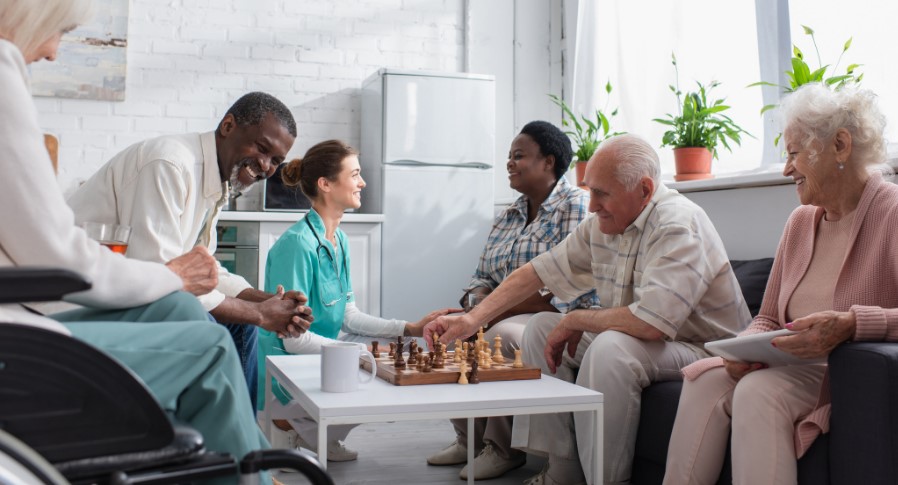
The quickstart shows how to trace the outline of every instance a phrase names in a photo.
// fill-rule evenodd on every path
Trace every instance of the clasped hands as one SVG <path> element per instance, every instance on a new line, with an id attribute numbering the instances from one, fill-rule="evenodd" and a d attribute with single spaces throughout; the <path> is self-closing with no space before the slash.
<path id="1" fill-rule="evenodd" d="M 311 323 L 314 319 L 311 308 L 305 305 L 308 299 L 304 293 L 295 290 L 285 291 L 282 285 L 278 285 L 276 293 L 273 297 L 259 303 L 259 309 L 262 315 L 261 328 L 276 333 L 279 338 L 298 337 L 310 328 Z"/>

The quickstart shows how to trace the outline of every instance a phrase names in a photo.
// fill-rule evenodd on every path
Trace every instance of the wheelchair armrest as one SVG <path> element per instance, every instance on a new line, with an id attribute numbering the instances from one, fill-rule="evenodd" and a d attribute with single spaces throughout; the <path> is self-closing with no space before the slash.
<path id="1" fill-rule="evenodd" d="M 5 267 L 0 269 L 0 303 L 12 303 L 60 300 L 65 294 L 91 289 L 91 283 L 82 276 L 75 272 L 63 269 L 44 267 Z"/>

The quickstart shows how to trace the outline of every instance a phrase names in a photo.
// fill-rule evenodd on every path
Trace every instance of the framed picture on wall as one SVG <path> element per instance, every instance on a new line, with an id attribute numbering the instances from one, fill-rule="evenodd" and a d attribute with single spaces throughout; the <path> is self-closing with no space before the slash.
<path id="1" fill-rule="evenodd" d="M 91 21 L 64 35 L 60 43 L 58 59 L 54 62 L 39 62 L 31 65 L 32 79 L 32 93 L 36 96 L 41 96 L 112 101 L 121 101 L 125 100 L 126 76 L 126 59 L 129 0 L 96 0 L 94 16 Z"/>

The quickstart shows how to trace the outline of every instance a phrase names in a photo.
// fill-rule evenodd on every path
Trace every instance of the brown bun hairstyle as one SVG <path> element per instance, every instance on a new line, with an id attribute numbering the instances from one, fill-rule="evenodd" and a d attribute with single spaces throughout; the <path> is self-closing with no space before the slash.
<path id="1" fill-rule="evenodd" d="M 359 155 L 357 151 L 347 144 L 339 140 L 328 140 L 312 146 L 302 158 L 292 159 L 283 169 L 281 175 L 285 185 L 291 187 L 299 186 L 301 190 L 310 200 L 318 197 L 318 180 L 322 177 L 334 182 L 342 169 L 342 160 L 351 155 Z"/>

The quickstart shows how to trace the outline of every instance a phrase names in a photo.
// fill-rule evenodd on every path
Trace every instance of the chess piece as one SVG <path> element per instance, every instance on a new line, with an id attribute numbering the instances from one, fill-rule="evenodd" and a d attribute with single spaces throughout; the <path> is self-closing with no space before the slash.
<path id="1" fill-rule="evenodd" d="M 443 353 L 438 353 L 433 356 L 432 368 L 435 369 L 441 369 L 445 367 L 444 361 L 444 357 Z"/>
<path id="2" fill-rule="evenodd" d="M 468 365 L 470 365 L 475 359 L 475 350 L 473 345 L 468 347 L 466 356 L 465 360 Z"/>
<path id="3" fill-rule="evenodd" d="M 390 342 L 389 345 L 389 350 L 390 348 L 388 355 L 389 358 L 395 358 L 395 350 L 396 344 L 392 342 Z"/>
<path id="4" fill-rule="evenodd" d="M 409 356 L 407 362 L 408 366 L 413 366 L 417 364 L 417 345 L 415 340 L 412 340 L 409 345 Z"/>
<path id="5" fill-rule="evenodd" d="M 375 359 L 380 358 L 379 346 L 379 342 L 375 340 L 371 342 L 371 352 Z"/>
<path id="6" fill-rule="evenodd" d="M 406 362 L 403 355 L 403 349 L 402 338 L 400 335 L 399 339 L 399 343 L 396 345 L 394 361 L 394 365 L 396 369 L 406 369 Z"/>
<path id="7" fill-rule="evenodd" d="M 482 353 L 483 357 L 483 363 L 480 365 L 485 369 L 490 369 L 492 364 L 490 353 L 487 351 Z"/>
<path id="8" fill-rule="evenodd" d="M 467 366 L 465 362 L 460 363 L 460 376 L 457 384 L 461 384 L 465 385 L 469 383 L 466 375 L 467 371 Z"/>
<path id="9" fill-rule="evenodd" d="M 480 382 L 478 374 L 478 365 L 476 361 L 472 364 L 471 371 L 469 381 L 470 384 L 477 384 Z"/>
<path id="10" fill-rule="evenodd" d="M 514 360 L 512 367 L 515 368 L 520 368 L 524 367 L 523 363 L 522 362 L 522 350 L 520 349 L 515 349 L 514 352 L 515 355 Z"/>
<path id="11" fill-rule="evenodd" d="M 438 334 L 434 333 L 433 336 L 433 343 L 435 349 L 439 343 L 439 339 L 440 337 Z"/>
<path id="12" fill-rule="evenodd" d="M 480 342 L 484 341 L 484 329 L 482 326 L 478 329 L 477 336 L 477 341 Z"/>
<path id="13" fill-rule="evenodd" d="M 425 364 L 424 359 L 422 354 L 418 353 L 418 355 L 416 359 L 416 369 L 420 372 L 422 372 Z"/>
<path id="14" fill-rule="evenodd" d="M 500 363 L 500 364 L 505 362 L 504 356 L 501 351 L 501 340 L 502 342 L 501 336 L 497 335 L 494 339 L 494 352 L 492 358 L 493 362 Z"/>
<path id="15" fill-rule="evenodd" d="M 432 371 L 432 364 L 434 357 L 432 353 L 427 355 L 427 356 L 424 360 L 422 372 L 427 373 L 433 372 Z"/>

